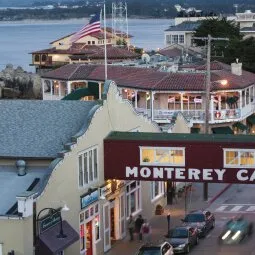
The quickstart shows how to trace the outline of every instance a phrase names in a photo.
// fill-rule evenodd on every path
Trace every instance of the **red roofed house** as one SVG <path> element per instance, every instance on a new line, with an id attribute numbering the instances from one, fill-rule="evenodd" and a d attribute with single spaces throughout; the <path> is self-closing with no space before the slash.
<path id="1" fill-rule="evenodd" d="M 196 72 L 178 72 L 174 73 L 162 72 L 156 69 L 140 68 L 108 65 L 108 78 L 115 81 L 123 98 L 128 100 L 137 112 L 142 112 L 161 126 L 163 130 L 168 130 L 176 114 L 181 112 L 191 126 L 197 131 L 202 128 L 205 121 L 205 111 L 206 67 L 203 65 L 194 67 Z M 222 132 L 221 127 L 229 126 L 237 133 L 243 132 L 247 130 L 247 124 L 255 124 L 255 118 L 251 117 L 254 112 L 255 78 L 255 74 L 242 70 L 242 63 L 232 63 L 231 66 L 215 61 L 211 63 L 211 77 L 210 110 L 209 122 L 212 133 Z M 104 65 L 70 64 L 42 75 L 43 97 L 44 100 L 55 100 L 64 99 L 92 100 L 100 98 L 103 88 L 105 69 Z M 222 131 L 234 133 L 233 130 L 229 128 Z M 255 132 L 251 125 L 250 132 Z M 223 80 L 227 80 L 227 84 L 222 83 Z"/>
<path id="2" fill-rule="evenodd" d="M 100 29 L 102 31 L 93 33 L 82 38 L 71 44 L 71 39 L 74 33 L 68 35 L 54 41 L 50 43 L 52 47 L 47 49 L 32 52 L 32 65 L 36 67 L 36 72 L 45 72 L 69 63 L 74 63 L 78 62 L 87 63 L 93 62 L 94 63 L 104 63 L 104 29 Z M 140 55 L 131 50 L 127 47 L 117 47 L 120 40 L 124 38 L 126 45 L 130 47 L 130 40 L 131 36 L 124 33 L 121 33 L 120 37 L 112 33 L 112 29 L 107 27 L 106 31 L 107 57 L 108 61 L 112 62 L 117 61 L 124 60 L 132 60 L 137 59 Z"/>

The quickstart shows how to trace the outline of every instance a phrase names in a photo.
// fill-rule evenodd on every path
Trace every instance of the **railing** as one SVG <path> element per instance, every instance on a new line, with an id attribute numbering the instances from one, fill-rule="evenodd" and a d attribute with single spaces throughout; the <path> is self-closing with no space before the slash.
<path id="1" fill-rule="evenodd" d="M 64 96 L 55 95 L 51 95 L 51 93 L 44 92 L 43 96 L 43 100 L 61 100 Z"/>

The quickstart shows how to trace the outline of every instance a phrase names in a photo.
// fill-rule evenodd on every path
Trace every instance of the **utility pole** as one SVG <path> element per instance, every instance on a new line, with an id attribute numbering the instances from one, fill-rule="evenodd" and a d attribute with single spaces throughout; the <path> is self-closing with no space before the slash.
<path id="1" fill-rule="evenodd" d="M 207 41 L 207 59 L 206 64 L 207 68 L 206 75 L 206 86 L 205 90 L 206 94 L 205 105 L 205 119 L 204 132 L 205 134 L 209 134 L 209 130 L 210 106 L 210 99 L 211 79 L 211 65 L 210 67 L 211 59 L 211 42 L 216 40 L 219 41 L 229 41 L 229 38 L 220 38 L 212 37 L 209 33 L 207 37 L 193 37 L 193 39 Z M 207 201 L 208 199 L 208 183 L 206 182 L 204 182 L 203 193 L 204 200 Z"/>

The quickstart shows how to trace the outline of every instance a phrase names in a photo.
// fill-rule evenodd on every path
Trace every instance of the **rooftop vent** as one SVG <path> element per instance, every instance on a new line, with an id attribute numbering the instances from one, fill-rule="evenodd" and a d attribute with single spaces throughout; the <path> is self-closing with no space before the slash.
<path id="1" fill-rule="evenodd" d="M 22 176 L 26 175 L 26 162 L 23 160 L 17 160 L 16 163 L 17 170 L 18 174 L 18 176 Z"/>

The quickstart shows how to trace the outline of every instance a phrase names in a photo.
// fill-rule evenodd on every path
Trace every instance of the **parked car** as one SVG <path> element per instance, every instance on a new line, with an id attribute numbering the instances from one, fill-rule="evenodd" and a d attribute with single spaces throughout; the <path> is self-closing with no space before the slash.
<path id="1" fill-rule="evenodd" d="M 199 233 L 199 237 L 205 237 L 209 230 L 214 228 L 215 226 L 215 219 L 214 214 L 207 210 L 205 211 L 199 210 L 195 210 L 197 211 L 192 211 L 186 215 L 184 219 L 182 219 L 183 225 L 184 226 L 188 226 L 195 227 L 197 228 Z"/>
<path id="2" fill-rule="evenodd" d="M 169 243 L 173 246 L 174 253 L 189 253 L 191 248 L 199 243 L 198 229 L 194 227 L 187 226 L 183 226 L 181 227 L 177 227 L 171 230 L 168 235 L 169 239 L 168 238 Z"/>
<path id="3" fill-rule="evenodd" d="M 252 223 L 245 219 L 244 218 L 243 216 L 235 218 L 234 218 L 227 222 L 224 228 L 224 229 L 220 235 L 218 241 L 219 239 L 219 244 L 237 244 L 241 242 L 245 237 L 248 237 L 252 235 L 253 231 L 253 223 Z"/>
<path id="4" fill-rule="evenodd" d="M 137 254 L 138 255 L 172 255 L 174 254 L 172 245 L 168 242 L 165 241 L 165 242 L 159 244 L 153 245 L 145 245 L 141 246 Z"/>

